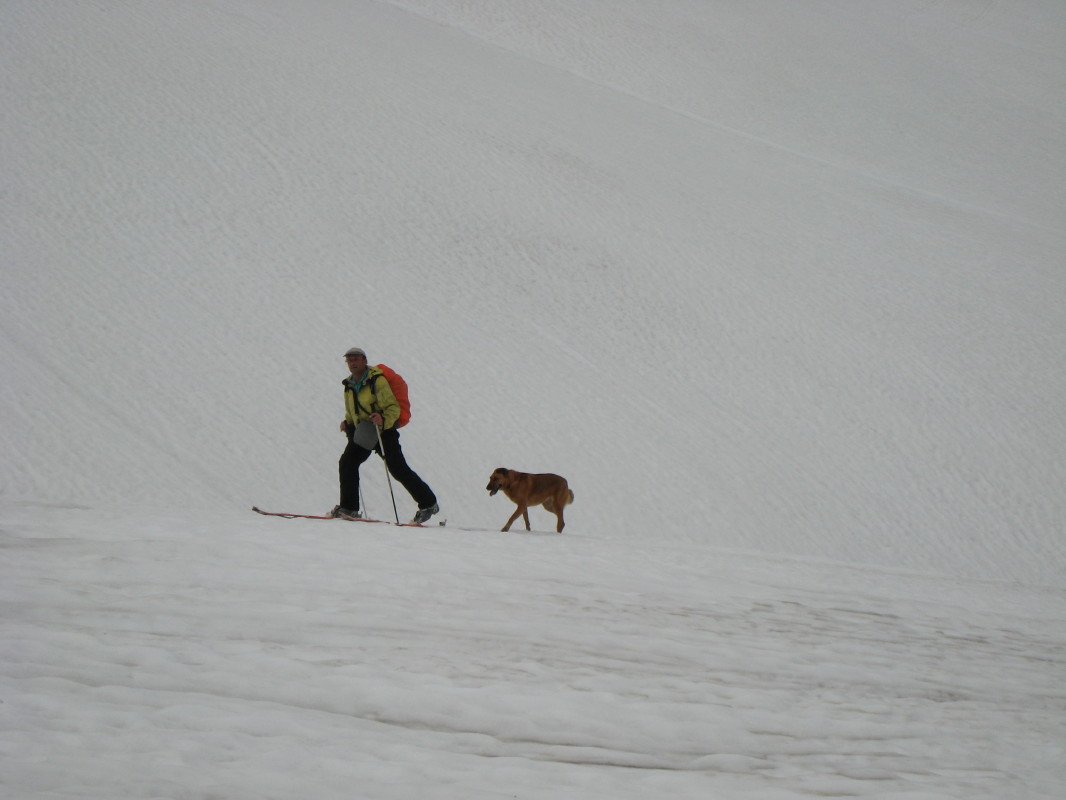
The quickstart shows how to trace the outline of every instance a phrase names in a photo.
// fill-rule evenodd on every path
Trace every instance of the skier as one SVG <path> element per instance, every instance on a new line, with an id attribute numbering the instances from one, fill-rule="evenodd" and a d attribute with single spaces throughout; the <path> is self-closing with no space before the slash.
<path id="1" fill-rule="evenodd" d="M 340 503 L 330 512 L 333 517 L 362 517 L 359 499 L 359 469 L 373 451 L 383 458 L 388 472 L 406 489 L 418 506 L 413 522 L 423 524 L 440 511 L 434 491 L 408 466 L 402 451 L 396 424 L 400 417 L 401 407 L 381 370 L 368 364 L 365 350 L 353 346 L 344 356 L 351 375 L 342 381 L 344 386 L 345 418 L 339 429 L 347 435 L 348 443 L 339 461 Z"/>

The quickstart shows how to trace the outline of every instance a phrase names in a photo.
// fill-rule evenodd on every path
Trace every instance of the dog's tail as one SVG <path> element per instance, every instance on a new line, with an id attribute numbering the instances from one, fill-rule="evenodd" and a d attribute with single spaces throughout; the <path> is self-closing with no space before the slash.
<path id="1" fill-rule="evenodd" d="M 549 497 L 544 501 L 543 505 L 544 509 L 552 513 L 556 512 L 555 503 L 555 498 Z M 572 490 L 568 490 L 568 499 L 564 501 L 563 506 L 574 503 L 574 493 Z"/>

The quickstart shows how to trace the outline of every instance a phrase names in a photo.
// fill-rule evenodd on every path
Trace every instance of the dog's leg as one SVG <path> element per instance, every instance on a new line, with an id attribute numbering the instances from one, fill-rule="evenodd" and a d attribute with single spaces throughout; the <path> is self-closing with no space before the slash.
<path id="1" fill-rule="evenodd" d="M 510 527 L 520 514 L 526 514 L 526 507 L 521 505 L 516 507 L 516 509 L 500 532 L 508 532 Z M 528 521 L 527 523 L 527 530 L 528 528 Z"/>
<path id="2" fill-rule="evenodd" d="M 555 496 L 544 503 L 544 507 L 556 515 L 557 519 L 557 532 L 561 533 L 565 525 L 564 518 L 564 508 L 569 498 L 567 489 L 563 488 Z"/>
<path id="3" fill-rule="evenodd" d="M 525 525 L 527 531 L 531 530 L 530 522 L 528 514 L 528 506 L 523 507 L 522 513 Z"/>

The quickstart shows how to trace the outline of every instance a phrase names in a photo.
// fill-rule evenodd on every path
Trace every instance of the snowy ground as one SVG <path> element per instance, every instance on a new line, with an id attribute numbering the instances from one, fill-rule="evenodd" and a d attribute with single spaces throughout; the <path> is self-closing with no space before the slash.
<path id="1" fill-rule="evenodd" d="M 0 5 L 0 90 L 4 108 L 0 365 L 0 792 L 4 798 L 595 798 L 1059 800 L 1066 795 L 1066 265 L 1066 10 L 1057 2 L 763 2 L 435 0 L 211 0 L 207 2 L 12 0 Z M 264 518 L 249 506 L 322 513 L 335 503 L 343 351 L 355 344 L 406 374 L 416 405 L 403 447 L 464 532 Z M 498 534 L 511 506 L 483 488 L 495 466 L 566 474 L 577 496 L 562 537 L 538 509 L 532 534 Z M 379 461 L 364 467 L 368 507 L 392 514 Z"/>
<path id="2" fill-rule="evenodd" d="M 748 798 L 1052 798 L 1061 796 L 1066 737 L 1062 593 L 703 547 L 673 548 L 630 542 L 620 551 L 613 536 L 422 531 L 340 522 L 265 520 L 236 512 L 219 515 L 163 514 L 150 521 L 118 510 L 5 508 L 5 549 L 4 782 L 9 797 L 447 798 Z"/>

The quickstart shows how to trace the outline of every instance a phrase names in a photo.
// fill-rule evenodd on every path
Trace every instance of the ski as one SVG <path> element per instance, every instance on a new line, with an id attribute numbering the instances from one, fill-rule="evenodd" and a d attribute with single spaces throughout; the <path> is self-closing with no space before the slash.
<path id="1" fill-rule="evenodd" d="M 289 519 L 299 518 L 308 519 L 321 519 L 325 520 L 338 519 L 346 521 L 367 522 L 385 524 L 397 524 L 389 521 L 362 517 L 343 516 L 335 517 L 328 515 L 303 514 L 299 513 L 265 511 L 256 506 L 252 506 L 252 510 L 257 513 L 269 516 L 274 516 Z"/>
<path id="2" fill-rule="evenodd" d="M 304 514 L 298 513 L 265 511 L 254 505 L 251 510 L 259 514 L 289 519 L 320 519 L 324 520 L 339 519 L 339 520 L 383 524 L 398 527 L 418 528 L 427 530 L 440 529 L 455 531 L 490 533 L 496 533 L 500 531 L 493 529 L 466 527 L 447 524 L 447 519 L 430 524 L 422 524 L 415 522 L 401 522 L 371 518 L 346 516 L 334 517 L 327 515 Z M 509 533 L 530 533 L 526 531 L 517 530 Z"/>
<path id="3" fill-rule="evenodd" d="M 294 518 L 325 519 L 332 519 L 332 517 L 325 515 L 302 514 L 282 512 L 272 512 L 263 510 L 253 505 L 252 510 L 257 513 L 269 516 L 275 516 L 289 519 Z"/>

